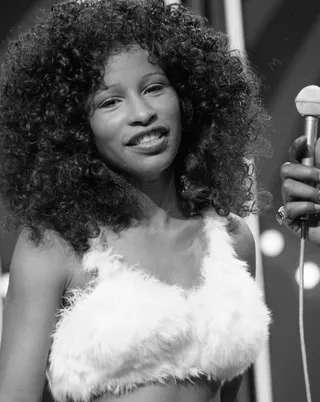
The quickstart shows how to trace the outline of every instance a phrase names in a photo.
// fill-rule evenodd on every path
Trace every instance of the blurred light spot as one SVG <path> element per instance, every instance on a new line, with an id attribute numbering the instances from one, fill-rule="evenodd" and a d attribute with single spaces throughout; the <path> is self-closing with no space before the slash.
<path id="1" fill-rule="evenodd" d="M 0 275 L 0 298 L 5 298 L 7 293 L 9 282 L 9 273 L 4 273 L 6 274 Z"/>
<path id="2" fill-rule="evenodd" d="M 319 284 L 320 280 L 320 269 L 318 265 L 316 263 L 312 262 L 305 262 L 304 267 L 304 288 L 307 289 L 311 289 L 315 287 Z M 298 267 L 295 274 L 295 278 L 298 284 L 300 283 L 300 271 Z"/>
<path id="3" fill-rule="evenodd" d="M 275 257 L 279 255 L 283 250 L 284 249 L 285 241 L 283 236 L 279 231 L 274 229 L 270 229 L 265 231 L 261 233 L 260 238 L 260 244 L 261 250 L 263 254 L 269 257 Z"/>

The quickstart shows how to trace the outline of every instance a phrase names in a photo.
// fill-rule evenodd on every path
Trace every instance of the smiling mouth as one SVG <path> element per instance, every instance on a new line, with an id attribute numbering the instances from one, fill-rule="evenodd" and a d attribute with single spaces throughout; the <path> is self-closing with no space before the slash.
<path id="1" fill-rule="evenodd" d="M 147 145 L 157 141 L 168 134 L 168 130 L 160 129 L 155 129 L 145 133 L 142 133 L 129 141 L 127 144 L 127 146 Z"/>

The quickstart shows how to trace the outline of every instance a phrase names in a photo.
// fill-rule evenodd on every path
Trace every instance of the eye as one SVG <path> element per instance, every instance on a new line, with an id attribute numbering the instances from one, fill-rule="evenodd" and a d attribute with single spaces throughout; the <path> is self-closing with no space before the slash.
<path id="1" fill-rule="evenodd" d="M 161 84 L 153 84 L 146 88 L 144 92 L 147 93 L 149 93 L 158 92 L 162 90 L 164 86 Z"/>
<path id="2" fill-rule="evenodd" d="M 116 106 L 120 101 L 121 100 L 117 98 L 113 98 L 102 102 L 99 106 L 99 108 L 111 108 Z"/>

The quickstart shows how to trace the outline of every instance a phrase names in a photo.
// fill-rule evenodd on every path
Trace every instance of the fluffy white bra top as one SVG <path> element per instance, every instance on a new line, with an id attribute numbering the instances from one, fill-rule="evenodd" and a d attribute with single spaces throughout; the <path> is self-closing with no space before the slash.
<path id="1" fill-rule="evenodd" d="M 203 375 L 217 381 L 229 380 L 243 373 L 254 361 L 267 338 L 270 314 L 263 300 L 262 293 L 248 272 L 246 263 L 237 257 L 232 243 L 232 239 L 226 228 L 227 221 L 210 211 L 205 217 L 205 232 L 208 242 L 208 248 L 201 267 L 202 283 L 198 287 L 188 290 L 164 283 L 136 267 L 128 267 L 121 256 L 115 255 L 110 247 L 104 248 L 98 243 L 93 245 L 83 258 L 83 270 L 98 273 L 85 289 L 75 290 L 68 302 L 68 306 L 60 311 L 57 325 L 52 338 L 52 344 L 47 372 L 47 376 L 53 397 L 59 402 L 72 401 L 89 402 L 92 397 L 106 393 L 117 395 L 149 383 L 182 380 Z"/>

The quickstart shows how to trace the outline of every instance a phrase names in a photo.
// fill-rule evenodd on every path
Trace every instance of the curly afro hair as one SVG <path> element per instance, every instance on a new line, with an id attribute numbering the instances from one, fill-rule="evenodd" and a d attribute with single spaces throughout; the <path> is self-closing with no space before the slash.
<path id="1" fill-rule="evenodd" d="M 182 111 L 182 142 L 178 153 L 175 173 L 179 200 L 186 216 L 200 215 L 203 209 L 212 205 L 220 215 L 227 216 L 231 210 L 244 217 L 250 211 L 254 195 L 252 188 L 252 170 L 248 161 L 252 154 L 254 141 L 259 137 L 268 119 L 258 97 L 259 85 L 249 68 L 244 66 L 238 55 L 230 51 L 226 36 L 210 27 L 207 20 L 197 15 L 184 5 L 167 6 L 162 0 L 75 0 L 53 6 L 50 13 L 43 13 L 32 28 L 11 42 L 2 63 L 0 82 L 0 187 L 4 202 L 10 213 L 10 227 L 28 227 L 33 241 L 40 242 L 46 230 L 52 230 L 60 234 L 77 253 L 81 254 L 89 248 L 90 239 L 99 235 L 101 227 L 106 225 L 116 231 L 129 226 L 133 219 L 141 219 L 142 213 L 136 191 L 126 179 L 109 168 L 97 151 L 89 123 L 90 100 L 101 84 L 108 55 L 137 43 L 149 52 L 151 62 L 156 63 L 162 68 L 179 97 Z"/>

